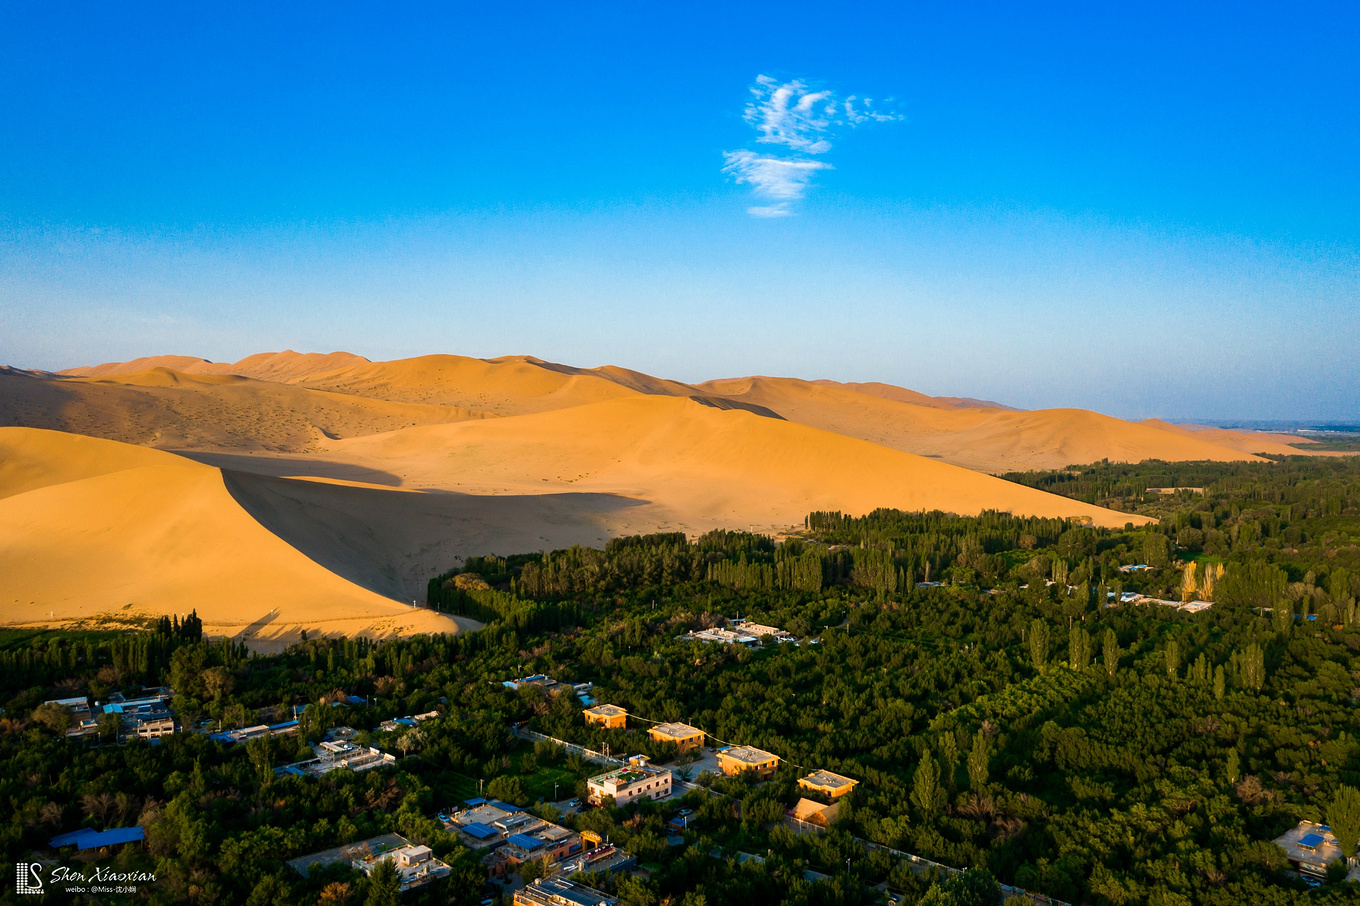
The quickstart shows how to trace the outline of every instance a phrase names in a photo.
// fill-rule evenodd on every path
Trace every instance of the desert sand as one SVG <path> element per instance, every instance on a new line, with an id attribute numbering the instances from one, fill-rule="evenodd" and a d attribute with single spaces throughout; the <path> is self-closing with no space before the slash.
<path id="1" fill-rule="evenodd" d="M 262 647 L 296 639 L 302 629 L 329 634 L 378 636 L 457 631 L 477 624 L 402 604 L 341 578 L 280 539 L 242 509 L 227 488 L 220 470 L 170 454 L 109 441 L 38 429 L 0 428 L 0 575 L 4 576 L 0 602 L 8 625 L 115 625 L 196 608 L 209 634 L 231 636 Z"/>
<path id="2" fill-rule="evenodd" d="M 891 385 L 755 377 L 686 384 L 615 367 L 579 368 L 519 355 L 485 360 L 444 354 L 380 363 L 347 353 L 301 354 L 284 351 L 221 364 L 186 356 L 160 356 L 48 374 L 0 368 L 0 426 L 0 464 L 0 619 L 11 624 L 126 622 L 197 608 L 210 632 L 274 646 L 308 632 L 381 635 L 457 629 L 468 624 L 408 604 L 423 599 L 427 579 L 470 556 L 599 544 L 618 534 L 726 528 L 785 533 L 812 510 L 937 509 L 965 514 L 994 509 L 1116 526 L 1146 521 L 996 479 L 995 473 L 1108 460 L 1252 460 L 1255 453 L 1298 453 L 1281 437 L 1116 419 L 1080 409 L 1020 411 L 987 400 L 929 396 Z"/>

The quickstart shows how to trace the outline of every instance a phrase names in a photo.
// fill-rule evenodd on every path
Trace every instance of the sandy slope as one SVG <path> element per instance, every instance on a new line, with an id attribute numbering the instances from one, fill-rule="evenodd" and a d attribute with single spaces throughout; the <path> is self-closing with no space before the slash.
<path id="1" fill-rule="evenodd" d="M 1291 435 L 1249 431 L 1241 431 L 1197 425 L 1176 425 L 1157 419 L 1147 419 L 1138 423 L 1210 442 L 1244 452 L 1274 455 L 1293 455 L 1308 454 L 1307 445 L 1314 441 Z M 1302 449 L 1296 445 L 1305 445 Z"/>
<path id="2" fill-rule="evenodd" d="M 572 490 L 633 495 L 671 515 L 671 525 L 694 531 L 719 526 L 739 527 L 799 524 L 809 511 L 827 508 L 862 514 L 878 507 L 944 510 L 969 514 L 992 508 L 1045 516 L 1086 516 L 1101 525 L 1124 525 L 1131 517 L 1046 494 L 947 464 L 796 423 L 710 407 L 686 398 L 638 396 L 514 418 L 420 427 L 330 443 L 325 457 L 398 475 L 406 485 L 482 494 L 517 494 Z"/>
<path id="3" fill-rule="evenodd" d="M 458 622 L 444 615 L 406 607 L 332 573 L 260 525 L 232 497 L 219 470 L 171 454 L 57 432 L 20 428 L 0 428 L 0 616 L 6 624 L 28 625 L 75 621 L 125 620 L 197 609 L 209 632 L 273 642 L 296 637 L 301 628 L 329 633 L 381 635 L 458 630 Z"/>
<path id="4" fill-rule="evenodd" d="M 881 393 L 864 393 L 848 385 L 783 378 L 754 377 L 706 383 L 702 389 L 762 405 L 793 421 L 973 469 L 996 473 L 1032 469 L 1050 469 L 1107 458 L 1116 461 L 1254 459 L 1243 451 L 1188 432 L 1167 430 L 1143 423 L 1132 423 L 1080 409 L 1022 411 L 963 406 L 919 405 L 907 401 L 910 390 L 892 399 Z"/>
<path id="5" fill-rule="evenodd" d="M 405 426 L 490 417 L 486 414 L 456 407 L 390 402 L 229 375 L 178 372 L 159 366 L 143 371 L 112 373 L 95 377 L 63 377 L 0 368 L 0 424 L 47 428 L 168 449 L 306 451 L 324 437 L 345 437 L 390 431 Z"/>

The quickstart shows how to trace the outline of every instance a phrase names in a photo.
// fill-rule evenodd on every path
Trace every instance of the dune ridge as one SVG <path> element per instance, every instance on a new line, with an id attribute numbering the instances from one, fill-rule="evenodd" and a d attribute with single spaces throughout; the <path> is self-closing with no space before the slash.
<path id="1" fill-rule="evenodd" d="M 263 648 L 296 639 L 302 629 L 330 634 L 385 636 L 476 628 L 474 623 L 401 604 L 337 576 L 272 533 L 242 509 L 229 492 L 220 471 L 168 453 L 59 432 L 20 428 L 0 428 L 0 606 L 9 625 L 100 624 L 127 622 L 196 609 L 210 634 L 243 638 Z"/>

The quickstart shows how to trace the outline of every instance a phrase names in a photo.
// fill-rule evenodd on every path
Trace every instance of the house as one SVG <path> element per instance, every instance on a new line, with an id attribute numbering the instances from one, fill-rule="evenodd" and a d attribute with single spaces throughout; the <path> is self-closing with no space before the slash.
<path id="1" fill-rule="evenodd" d="M 729 776 L 736 775 L 748 770 L 753 770 L 763 777 L 773 774 L 779 763 L 779 758 L 773 754 L 748 746 L 736 746 L 717 751 L 717 757 L 720 769 Z"/>
<path id="2" fill-rule="evenodd" d="M 647 734 L 655 741 L 665 743 L 674 743 L 680 753 L 693 749 L 698 749 L 702 747 L 706 737 L 704 731 L 682 723 L 661 723 L 649 729 Z"/>
<path id="3" fill-rule="evenodd" d="M 826 770 L 817 770 L 798 781 L 799 786 L 812 791 L 820 793 L 834 800 L 851 792 L 858 781 Z"/>
<path id="4" fill-rule="evenodd" d="M 52 837 L 49 843 L 54 849 L 74 845 L 79 852 L 109 846 L 141 841 L 145 839 L 144 827 L 138 826 L 128 827 L 111 829 L 100 832 L 88 828 Z"/>
<path id="5" fill-rule="evenodd" d="M 607 797 L 611 797 L 618 807 L 640 799 L 664 800 L 671 793 L 672 775 L 669 770 L 650 766 L 644 756 L 634 756 L 628 765 L 589 779 L 588 784 L 590 802 L 597 806 Z"/>
<path id="6" fill-rule="evenodd" d="M 567 687 L 547 675 L 537 674 L 513 680 L 503 681 L 502 685 L 516 691 L 522 688 L 529 688 L 536 689 L 546 694 L 557 692 Z"/>
<path id="7" fill-rule="evenodd" d="M 786 814 L 797 822 L 809 824 L 821 828 L 827 828 L 834 821 L 839 809 L 839 802 L 828 805 L 801 797 L 795 807 Z"/>
<path id="8" fill-rule="evenodd" d="M 396 865 L 402 891 L 419 887 L 451 873 L 449 866 L 436 858 L 428 846 L 411 844 L 403 841 L 404 845 L 389 849 L 367 853 L 351 861 L 352 867 L 369 875 L 380 862 L 391 861 Z"/>
<path id="9" fill-rule="evenodd" d="M 594 889 L 577 884 L 562 876 L 556 875 L 546 878 L 539 879 L 521 889 L 514 892 L 513 899 L 514 906 L 616 906 L 618 899 Z"/>
<path id="10" fill-rule="evenodd" d="M 1305 820 L 1273 841 L 1285 851 L 1289 860 L 1300 873 L 1309 877 L 1325 879 L 1327 865 L 1342 858 L 1342 851 L 1329 826 Z M 1350 860 L 1350 871 L 1348 877 L 1353 880 L 1360 880 L 1360 867 L 1355 867 L 1354 860 Z"/>
<path id="11" fill-rule="evenodd" d="M 588 725 L 600 725 L 607 729 L 625 729 L 628 713 L 626 709 L 610 704 L 606 704 L 587 709 L 583 712 Z"/>

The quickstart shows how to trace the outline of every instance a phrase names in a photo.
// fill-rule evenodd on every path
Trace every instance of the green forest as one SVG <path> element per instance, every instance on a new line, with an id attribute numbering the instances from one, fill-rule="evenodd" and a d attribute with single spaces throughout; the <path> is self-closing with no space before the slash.
<path id="1" fill-rule="evenodd" d="M 699 783 L 682 801 L 590 809 L 564 822 L 601 833 L 638 857 L 643 874 L 587 878 L 629 906 L 745 904 L 995 903 L 998 882 L 1073 904 L 1332 904 L 1360 899 L 1339 865 L 1316 887 L 1297 878 L 1274 839 L 1304 819 L 1327 823 L 1353 854 L 1360 831 L 1360 719 L 1360 457 L 1294 458 L 1260 463 L 1100 463 L 1006 479 L 1160 521 L 1111 531 L 1067 520 L 879 511 L 863 516 L 818 512 L 785 538 L 724 531 L 615 538 L 603 548 L 533 553 L 489 552 L 429 581 L 429 606 L 483 620 L 480 632 L 402 640 L 310 639 L 270 657 L 203 635 L 197 620 L 163 621 L 140 632 L 0 632 L 0 795 L 11 805 L 0 834 L 9 863 L 53 856 L 46 841 L 62 831 L 143 824 L 148 838 L 104 860 L 157 875 L 135 897 L 153 903 L 479 903 L 491 895 L 482 866 L 433 816 L 480 792 L 557 818 L 547 799 L 581 794 L 600 766 L 510 733 L 517 726 L 583 745 L 671 760 L 677 753 L 645 735 L 652 721 L 685 721 L 723 743 L 759 746 L 783 760 L 770 781 L 700 776 L 683 764 L 679 776 Z M 97 699 L 162 683 L 175 688 L 174 711 L 185 731 L 155 742 L 68 741 L 63 713 L 44 701 L 83 694 Z M 454 869 L 450 878 L 403 895 L 342 865 L 300 877 L 284 860 L 393 830 L 430 847 Z M 401 758 L 389 769 L 316 778 L 275 774 L 338 724 Z M 860 780 L 827 833 L 796 835 L 783 820 L 800 795 L 796 779 L 819 768 Z M 576 695 L 504 687 L 503 681 L 540 672 L 565 683 L 593 682 L 595 699 L 629 709 L 628 730 L 587 727 Z M 787 630 L 801 641 L 748 648 L 682 638 L 739 617 Z M 303 704 L 298 736 L 226 746 L 192 730 L 206 722 L 229 727 L 282 719 Z M 668 843 L 664 821 L 683 805 L 694 812 L 681 844 Z M 416 730 L 381 731 L 388 717 L 439 711 Z M 970 871 L 943 879 L 887 849 Z M 1172 605 L 1193 600 L 1213 605 L 1192 613 Z"/>

